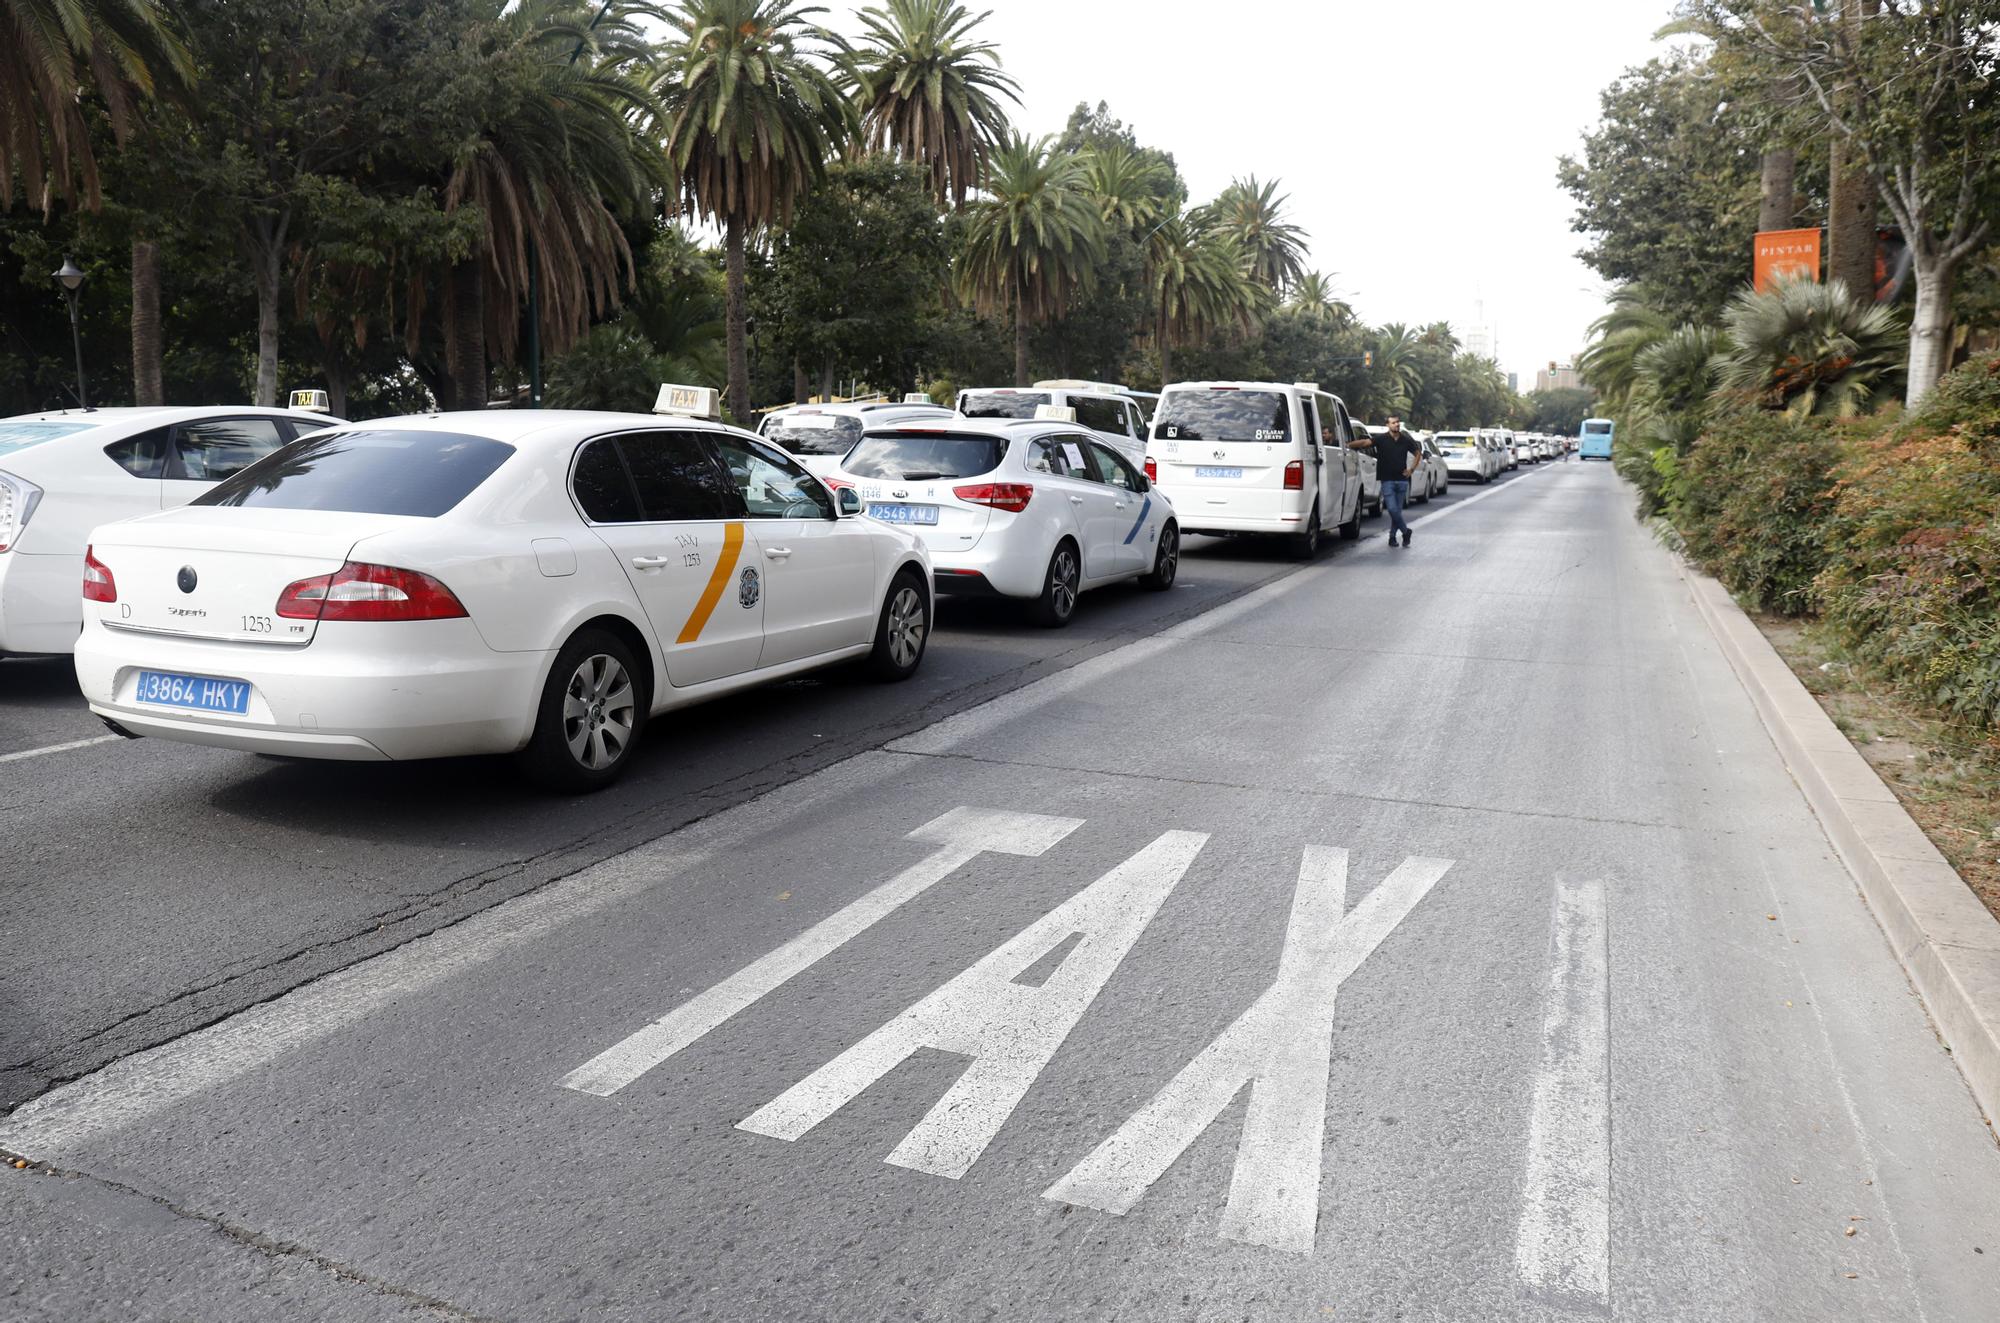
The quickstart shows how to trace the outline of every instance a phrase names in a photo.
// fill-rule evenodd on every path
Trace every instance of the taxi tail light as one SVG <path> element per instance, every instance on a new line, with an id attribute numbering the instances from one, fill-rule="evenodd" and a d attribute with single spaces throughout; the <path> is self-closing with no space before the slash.
<path id="1" fill-rule="evenodd" d="M 94 546 L 87 546 L 82 585 L 82 596 L 85 601 L 108 603 L 117 602 L 117 591 L 114 577 L 109 567 L 94 556 Z"/>
<path id="2" fill-rule="evenodd" d="M 274 613 L 285 619 L 376 622 L 462 618 L 468 614 L 454 594 L 441 581 L 420 572 L 388 566 L 349 562 L 336 572 L 295 581 L 282 591 Z"/>
<path id="3" fill-rule="evenodd" d="M 1149 456 L 1144 459 L 1144 472 L 1149 481 L 1157 482 L 1158 478 L 1157 463 L 1153 457 Z"/>
<path id="4" fill-rule="evenodd" d="M 0 554 L 10 550 L 19 539 L 43 494 L 41 488 L 7 473 L 0 472 Z"/>
<path id="5" fill-rule="evenodd" d="M 1034 490 L 1032 485 L 1019 483 L 990 483 L 953 487 L 953 493 L 959 500 L 1012 513 L 1022 512 L 1028 507 Z"/>
<path id="6" fill-rule="evenodd" d="M 829 490 L 836 493 L 841 490 L 853 488 L 855 484 L 830 476 L 822 476 L 819 480 Z"/>
<path id="7" fill-rule="evenodd" d="M 1302 460 L 1294 460 L 1287 463 L 1284 470 L 1283 486 L 1285 490 L 1304 490 L 1304 466 Z"/>

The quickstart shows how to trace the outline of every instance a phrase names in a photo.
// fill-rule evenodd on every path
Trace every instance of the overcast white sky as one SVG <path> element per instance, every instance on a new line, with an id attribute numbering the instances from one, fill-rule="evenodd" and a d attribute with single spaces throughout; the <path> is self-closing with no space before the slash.
<path id="1" fill-rule="evenodd" d="M 1024 91 L 1016 122 L 1028 133 L 1058 132 L 1076 102 L 1104 100 L 1144 143 L 1172 151 L 1198 202 L 1212 196 L 1237 175 L 1281 176 L 1294 217 L 1310 234 L 1313 264 L 1330 274 L 1367 322 L 1473 322 L 1478 301 L 1497 332 L 1500 362 L 1531 388 L 1536 367 L 1572 357 L 1602 306 L 1602 283 L 1573 256 L 1583 238 L 1568 229 L 1573 205 L 1555 182 L 1556 157 L 1577 151 L 1581 133 L 1597 120 L 1597 93 L 1618 71 L 1657 53 L 1651 35 L 1669 18 L 1667 0 L 1247 0 L 1233 5 L 1176 0 L 982 0 L 994 11 L 985 28 Z M 841 0 L 825 0 L 833 26 L 844 26 Z"/>

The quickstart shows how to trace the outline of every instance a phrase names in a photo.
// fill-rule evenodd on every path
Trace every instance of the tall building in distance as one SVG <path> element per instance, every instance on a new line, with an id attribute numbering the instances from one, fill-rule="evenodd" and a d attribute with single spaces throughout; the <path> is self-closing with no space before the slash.
<path id="1" fill-rule="evenodd" d="M 1579 370 L 1573 364 L 1562 364 L 1552 360 L 1546 368 L 1537 370 L 1535 390 L 1539 391 L 1555 389 L 1580 389 L 1583 385 Z"/>
<path id="2" fill-rule="evenodd" d="M 1497 361 L 1499 356 L 1497 328 L 1486 320 L 1483 299 L 1476 299 L 1472 318 L 1460 328 L 1460 341 L 1463 351 L 1472 355 Z"/>

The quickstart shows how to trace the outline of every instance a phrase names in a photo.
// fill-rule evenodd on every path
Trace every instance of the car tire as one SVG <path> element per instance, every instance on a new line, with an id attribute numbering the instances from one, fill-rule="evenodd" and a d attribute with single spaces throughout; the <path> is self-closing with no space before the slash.
<path id="1" fill-rule="evenodd" d="M 1064 537 L 1057 545 L 1051 556 L 1042 592 L 1034 604 L 1033 613 L 1037 623 L 1046 628 L 1060 628 L 1066 626 L 1073 618 L 1081 585 L 1080 553 L 1075 543 Z"/>
<path id="2" fill-rule="evenodd" d="M 868 677 L 879 682 L 900 682 L 916 673 L 926 651 L 931 628 L 931 599 L 918 572 L 906 566 L 892 578 L 879 615 L 871 653 L 863 665 Z"/>
<path id="3" fill-rule="evenodd" d="M 606 787 L 624 774 L 642 735 L 649 703 L 640 667 L 626 642 L 602 629 L 586 629 L 573 636 L 558 653 L 542 689 L 531 739 L 515 758 L 526 777 L 546 789 L 560 793 L 586 793 Z"/>
<path id="4" fill-rule="evenodd" d="M 1310 560 L 1316 555 L 1319 548 L 1320 526 L 1320 508 L 1316 501 L 1310 511 L 1306 526 L 1301 532 L 1287 536 L 1287 548 L 1292 557 L 1299 560 Z"/>
<path id="5" fill-rule="evenodd" d="M 1164 591 L 1172 588 L 1176 579 L 1179 554 L 1179 532 L 1175 525 L 1170 522 L 1163 526 L 1156 548 L 1153 569 L 1138 580 L 1145 588 L 1156 591 Z"/>
<path id="6" fill-rule="evenodd" d="M 1357 498 L 1354 514 L 1348 521 L 1338 525 L 1338 534 L 1342 541 L 1353 541 L 1358 540 L 1361 534 L 1361 501 Z"/>

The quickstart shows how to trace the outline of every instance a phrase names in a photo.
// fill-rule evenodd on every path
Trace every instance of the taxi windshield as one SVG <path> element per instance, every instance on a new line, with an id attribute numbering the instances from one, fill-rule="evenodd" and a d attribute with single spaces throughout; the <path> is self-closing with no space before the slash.
<path id="1" fill-rule="evenodd" d="M 969 418 L 988 418 L 1018 420 L 1031 420 L 1035 418 L 1037 407 L 1051 403 L 1051 395 L 1046 392 L 996 391 L 974 392 L 969 390 L 961 398 L 960 413 Z"/>
<path id="2" fill-rule="evenodd" d="M 857 443 L 841 466 L 846 473 L 863 478 L 920 480 L 968 477 L 986 474 L 998 466 L 1007 446 L 1007 438 L 975 433 L 907 433 L 885 432 L 870 434 Z"/>

